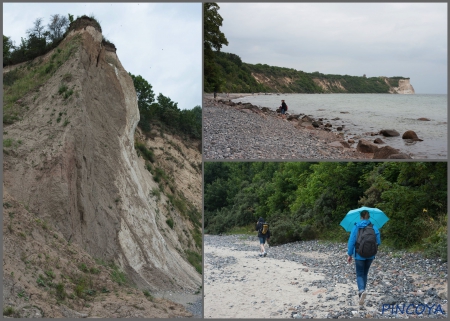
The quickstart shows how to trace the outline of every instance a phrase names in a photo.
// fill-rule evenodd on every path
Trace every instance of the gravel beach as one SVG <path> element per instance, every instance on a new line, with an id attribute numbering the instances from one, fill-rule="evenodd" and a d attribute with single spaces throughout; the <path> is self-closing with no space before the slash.
<path id="1" fill-rule="evenodd" d="M 370 159 L 374 155 L 370 153 L 362 153 L 351 147 L 345 147 L 339 142 L 343 139 L 334 133 L 312 127 L 299 127 L 295 125 L 296 121 L 289 121 L 276 116 L 275 111 L 263 112 L 255 109 L 237 108 L 215 101 L 211 95 L 205 95 L 203 104 L 204 158 L 213 160 L 220 159 L 330 159 Z M 222 94 L 217 98 L 229 100 L 244 96 L 242 95 L 231 94 L 227 97 Z"/>
<path id="2" fill-rule="evenodd" d="M 403 252 L 387 253 L 380 250 L 370 269 L 366 299 L 363 306 L 359 307 L 354 264 L 346 264 L 346 243 L 331 243 L 315 241 L 296 242 L 267 248 L 268 256 L 261 259 L 258 255 L 258 242 L 256 236 L 240 235 L 223 236 L 205 235 L 204 282 L 204 300 L 205 318 L 391 318 L 447 318 L 447 285 L 448 271 L 447 264 L 435 259 L 425 259 L 420 254 Z M 401 309 L 409 306 L 408 313 Z"/>

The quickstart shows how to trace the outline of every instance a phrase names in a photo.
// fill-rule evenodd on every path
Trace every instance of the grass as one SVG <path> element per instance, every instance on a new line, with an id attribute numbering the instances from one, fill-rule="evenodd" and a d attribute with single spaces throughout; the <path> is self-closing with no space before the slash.
<path id="1" fill-rule="evenodd" d="M 148 290 L 143 290 L 143 293 L 144 295 L 148 300 L 153 302 L 154 298 Z"/>
<path id="2" fill-rule="evenodd" d="M 39 63 L 28 69 L 24 68 L 19 69 L 20 67 L 14 70 L 15 74 L 13 74 L 6 76 L 6 81 L 3 88 L 4 92 L 3 99 L 3 124 L 11 124 L 20 119 L 25 109 L 18 101 L 30 92 L 39 90 L 39 87 L 48 81 L 63 63 L 68 60 L 75 51 L 81 39 L 81 36 L 75 36 L 57 55 L 61 58 L 55 63 L 53 59 L 45 63 Z"/>
<path id="3" fill-rule="evenodd" d="M 154 163 L 155 159 L 155 157 L 153 151 L 152 151 L 145 146 L 145 144 L 139 142 L 135 142 L 135 147 L 140 153 L 143 157 L 145 159 L 151 162 L 152 163 Z"/>
<path id="4" fill-rule="evenodd" d="M 255 226 L 254 224 L 250 224 L 250 225 L 238 227 L 234 227 L 229 230 L 226 234 L 229 235 L 236 235 L 240 234 L 249 235 L 255 235 L 256 231 L 255 230 Z"/>
<path id="5" fill-rule="evenodd" d="M 115 282 L 120 285 L 123 285 L 127 283 L 127 280 L 126 275 L 122 270 L 121 272 L 120 268 L 113 263 L 109 265 L 111 266 L 109 267 L 113 270 L 112 271 L 110 275 L 111 276 L 111 280 Z"/>
<path id="6" fill-rule="evenodd" d="M 3 315 L 6 316 L 11 316 L 15 314 L 15 311 L 13 307 L 9 306 L 7 308 L 6 306 L 3 310 Z"/>
<path id="7" fill-rule="evenodd" d="M 199 274 L 202 274 L 202 258 L 201 254 L 198 253 L 190 250 L 186 250 L 185 252 L 186 256 L 187 259 L 192 266 L 196 269 Z"/>
<path id="8" fill-rule="evenodd" d="M 12 146 L 14 140 L 10 138 L 6 138 L 8 139 L 3 139 L 3 147 L 6 147 L 7 148 Z"/>

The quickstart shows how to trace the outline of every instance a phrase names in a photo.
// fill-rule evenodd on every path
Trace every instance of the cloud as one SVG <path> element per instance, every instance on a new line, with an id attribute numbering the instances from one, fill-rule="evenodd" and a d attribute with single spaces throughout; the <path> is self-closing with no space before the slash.
<path id="1" fill-rule="evenodd" d="M 30 28 L 36 18 L 43 17 L 46 25 L 51 15 L 57 13 L 63 15 L 71 14 L 77 16 L 93 14 L 100 23 L 104 37 L 114 43 L 117 48 L 117 54 L 124 68 L 133 74 L 142 76 L 151 84 L 156 95 L 161 93 L 177 102 L 180 109 L 190 109 L 201 104 L 202 86 L 202 38 L 201 3 L 5 3 L 3 9 L 3 33 L 15 40 L 16 44 L 20 44 L 20 37 L 26 37 L 25 31 Z"/>
<path id="2" fill-rule="evenodd" d="M 229 42 L 229 46 L 223 48 L 222 51 L 236 53 L 247 63 L 260 63 L 297 69 L 309 72 L 318 71 L 322 73 L 377 76 L 398 76 L 411 77 L 411 81 L 418 93 L 447 93 L 447 3 L 441 3 L 221 3 L 219 12 L 224 19 L 222 29 Z M 427 73 L 424 66 L 429 69 Z"/>

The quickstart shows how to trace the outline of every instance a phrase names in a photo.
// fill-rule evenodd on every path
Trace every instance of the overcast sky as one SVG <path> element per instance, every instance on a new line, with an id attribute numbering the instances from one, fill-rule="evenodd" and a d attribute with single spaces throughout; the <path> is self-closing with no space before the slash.
<path id="1" fill-rule="evenodd" d="M 416 93 L 429 94 L 447 94 L 447 3 L 275 3 L 219 3 L 220 8 L 219 13 L 224 19 L 222 29 L 230 44 L 223 47 L 221 51 L 234 53 L 240 56 L 243 61 L 252 64 L 260 63 L 311 72 L 318 71 L 325 74 L 336 74 L 373 77 L 382 76 L 398 76 L 409 77 Z"/>
<path id="2" fill-rule="evenodd" d="M 3 34 L 10 37 L 15 41 L 16 45 L 20 44 L 21 37 L 26 37 L 26 30 L 32 27 L 34 21 L 38 18 L 43 18 L 46 26 L 49 22 L 51 14 L 60 14 L 66 16 L 70 12 L 74 17 L 93 14 L 100 23 L 105 37 L 116 45 L 118 57 L 125 69 L 135 75 L 140 75 L 151 84 L 156 97 L 160 93 L 171 98 L 171 100 L 177 102 L 180 109 L 190 109 L 202 103 L 202 3 L 73 3 L 3 3 Z"/>

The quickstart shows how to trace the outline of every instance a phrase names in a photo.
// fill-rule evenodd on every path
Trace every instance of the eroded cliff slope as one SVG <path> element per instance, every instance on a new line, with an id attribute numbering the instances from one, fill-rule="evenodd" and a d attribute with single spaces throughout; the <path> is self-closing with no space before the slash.
<path id="1" fill-rule="evenodd" d="M 150 291 L 197 291 L 201 284 L 201 276 L 188 261 L 189 253 L 201 253 L 201 235 L 198 241 L 200 222 L 173 204 L 184 197 L 199 211 L 201 195 L 173 187 L 178 193 L 166 194 L 167 190 L 155 178 L 135 149 L 135 132 L 139 117 L 136 94 L 132 80 L 119 61 L 114 46 L 104 42 L 100 30 L 87 21 L 70 32 L 56 49 L 30 62 L 3 71 L 15 73 L 16 83 L 29 78 L 29 89 L 9 106 L 6 115 L 12 123 L 4 127 L 4 152 L 3 177 L 4 197 L 10 198 L 9 203 L 20 204 L 31 220 L 45 222 L 45 226 L 71 244 L 75 244 L 92 261 L 108 262 L 124 273 L 132 285 Z M 17 230 L 4 227 L 4 253 L 12 253 L 8 247 Z M 34 226 L 19 232 L 24 234 L 22 250 L 33 240 Z M 201 191 L 201 172 L 196 171 L 191 180 L 191 189 Z M 74 282 L 67 282 L 66 291 L 75 293 Z M 35 267 L 35 273 L 45 273 L 42 267 Z M 21 253 L 14 253 L 9 259 L 20 257 Z M 64 285 L 65 278 L 54 279 Z M 202 156 L 196 156 L 194 165 Z"/>

